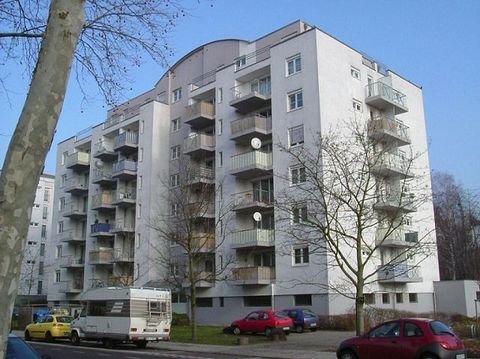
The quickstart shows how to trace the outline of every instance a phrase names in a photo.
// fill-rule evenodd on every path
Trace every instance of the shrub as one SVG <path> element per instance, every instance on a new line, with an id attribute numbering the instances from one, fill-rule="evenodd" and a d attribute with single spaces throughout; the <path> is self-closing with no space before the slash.
<path id="1" fill-rule="evenodd" d="M 190 325 L 190 321 L 188 316 L 186 315 L 188 314 L 179 313 L 175 313 L 175 311 L 172 315 L 172 325 L 177 326 L 186 326 Z"/>

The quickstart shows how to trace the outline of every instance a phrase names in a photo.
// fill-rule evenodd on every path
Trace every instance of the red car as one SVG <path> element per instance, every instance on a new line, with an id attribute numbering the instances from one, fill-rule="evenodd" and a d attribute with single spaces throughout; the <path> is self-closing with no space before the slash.
<path id="1" fill-rule="evenodd" d="M 437 320 L 418 318 L 407 318 L 385 322 L 375 327 L 366 334 L 362 336 L 348 339 L 342 342 L 337 350 L 337 358 L 342 359 L 372 359 L 377 358 L 400 359 L 465 359 L 466 357 L 463 343 L 452 330 L 449 326 L 442 322 Z"/>
<path id="2" fill-rule="evenodd" d="M 258 333 L 265 333 L 265 335 L 269 336 L 274 328 L 280 328 L 288 335 L 293 325 L 292 319 L 285 315 L 271 310 L 260 310 L 249 313 L 245 318 L 234 321 L 231 325 L 232 330 L 235 335 L 239 335 L 243 332 Z"/>

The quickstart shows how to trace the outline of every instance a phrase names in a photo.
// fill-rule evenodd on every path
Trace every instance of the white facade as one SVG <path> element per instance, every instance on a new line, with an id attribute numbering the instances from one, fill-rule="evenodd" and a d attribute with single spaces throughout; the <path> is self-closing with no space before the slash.
<path id="1" fill-rule="evenodd" d="M 42 174 L 37 187 L 34 204 L 32 211 L 30 223 L 21 271 L 19 287 L 17 296 L 34 296 L 41 295 L 46 296 L 47 292 L 47 277 L 49 269 L 46 263 L 47 253 L 46 255 L 47 246 L 52 235 L 52 222 L 54 198 L 54 176 Z"/>
<path id="2" fill-rule="evenodd" d="M 289 161 L 275 144 L 289 142 L 289 129 L 303 125 L 304 146 L 312 145 L 314 133 L 325 131 L 340 120 L 359 115 L 367 121 L 393 118 L 410 132 L 394 149 L 407 148 L 420 155 L 412 171 L 426 193 L 431 192 L 422 92 L 420 88 L 317 28 L 298 21 L 254 41 L 222 40 L 204 45 L 187 54 L 164 75 L 152 90 L 110 111 L 106 121 L 87 132 L 64 141 L 58 145 L 55 199 L 59 205 L 54 217 L 57 233 L 51 262 L 58 265 L 49 287 L 49 301 L 76 301 L 81 292 L 93 286 L 161 283 L 166 275 L 154 257 L 167 246 L 148 225 L 155 213 L 170 211 L 170 204 L 162 200 L 162 193 L 168 190 L 163 179 L 174 174 L 179 159 L 187 158 L 219 189 L 215 203 L 231 200 L 233 207 L 232 232 L 220 246 L 205 256 L 205 271 L 210 270 L 207 261 L 221 267 L 224 258 L 234 258 L 222 279 L 198 285 L 200 323 L 226 323 L 250 310 L 263 306 L 285 307 L 308 306 L 322 315 L 345 313 L 353 308 L 353 302 L 325 288 L 341 274 L 335 269 L 319 271 L 318 265 L 325 265 L 327 258 L 318 256 L 313 260 L 299 256 L 299 261 L 279 250 L 289 242 L 283 233 L 275 230 L 273 198 L 285 188 L 279 177 L 289 172 Z M 393 276 L 384 271 L 379 282 L 368 288 L 371 303 L 382 308 L 393 308 L 421 312 L 434 310 L 433 281 L 439 280 L 436 251 L 426 259 L 408 266 L 408 275 Z M 435 238 L 432 203 L 426 202 L 410 214 L 413 234 Z M 408 103 L 391 103 L 372 93 L 379 85 L 390 94 L 400 94 Z M 295 280 L 313 275 L 320 286 L 298 285 Z M 255 222 L 251 215 L 261 211 L 263 221 Z M 260 148 L 252 148 L 252 138 L 258 138 Z M 392 248 L 382 248 L 386 257 Z"/>

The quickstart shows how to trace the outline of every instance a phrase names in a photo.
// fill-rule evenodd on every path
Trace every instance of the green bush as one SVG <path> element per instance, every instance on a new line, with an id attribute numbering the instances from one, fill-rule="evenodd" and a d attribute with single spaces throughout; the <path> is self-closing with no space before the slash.
<path id="1" fill-rule="evenodd" d="M 173 312 L 172 317 L 172 325 L 175 326 L 188 326 L 190 325 L 190 321 L 188 315 L 186 314 L 181 313 L 177 313 Z"/>

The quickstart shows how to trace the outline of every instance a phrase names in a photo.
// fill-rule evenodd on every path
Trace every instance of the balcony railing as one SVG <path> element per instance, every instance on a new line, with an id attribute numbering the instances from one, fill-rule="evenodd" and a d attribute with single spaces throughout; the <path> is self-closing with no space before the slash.
<path id="1" fill-rule="evenodd" d="M 233 100 L 228 103 L 241 112 L 246 113 L 256 111 L 269 105 L 271 100 L 271 85 L 268 79 L 256 79 L 248 83 L 241 84 L 232 88 L 231 88 Z"/>
<path id="2" fill-rule="evenodd" d="M 188 184 L 192 185 L 195 184 L 214 184 L 215 182 L 215 171 L 213 168 L 209 168 L 202 166 L 197 167 L 199 168 L 193 168 L 187 175 L 187 180 Z"/>
<path id="3" fill-rule="evenodd" d="M 187 154 L 199 154 L 199 153 L 203 154 L 213 152 L 215 151 L 215 136 L 206 134 L 195 134 L 188 137 L 184 140 L 184 153 Z"/>
<path id="4" fill-rule="evenodd" d="M 270 46 L 266 46 L 255 51 L 238 57 L 234 60 L 235 68 L 235 72 L 247 67 L 253 65 L 270 57 Z"/>
<path id="5" fill-rule="evenodd" d="M 134 251 L 132 250 L 127 250 L 120 248 L 115 248 L 113 254 L 113 261 L 116 262 L 133 262 L 134 260 Z"/>
<path id="6" fill-rule="evenodd" d="M 235 283 L 233 284 L 247 285 L 251 284 L 252 285 L 271 284 L 275 279 L 275 267 L 241 267 L 232 269 L 232 278 Z"/>
<path id="7" fill-rule="evenodd" d="M 128 150 L 130 150 L 130 152 L 138 147 L 138 133 L 136 132 L 124 132 L 115 137 L 114 144 L 114 149 L 117 150 L 123 151 Z"/>
<path id="8" fill-rule="evenodd" d="M 66 202 L 62 212 L 64 217 L 77 218 L 82 218 L 86 216 L 87 215 L 87 211 L 84 205 L 80 203 L 72 202 Z"/>
<path id="9" fill-rule="evenodd" d="M 67 230 L 62 232 L 57 235 L 60 241 L 65 242 L 83 242 L 87 239 L 83 236 L 81 234 L 74 230 Z"/>
<path id="10" fill-rule="evenodd" d="M 244 230 L 235 232 L 232 235 L 232 248 L 262 247 L 271 247 L 275 245 L 275 238 L 273 229 L 252 229 L 248 230 Z"/>
<path id="11" fill-rule="evenodd" d="M 128 221 L 123 220 L 125 219 L 117 219 L 115 222 L 115 226 L 113 227 L 112 232 L 121 233 L 131 233 L 135 232 L 135 222 L 134 220 Z"/>
<path id="12" fill-rule="evenodd" d="M 258 114 L 254 114 L 234 121 L 230 123 L 231 131 L 231 139 L 242 139 L 245 137 L 249 137 L 253 135 L 259 136 L 271 134 L 272 130 L 272 117 L 266 117 Z"/>
<path id="13" fill-rule="evenodd" d="M 414 266 L 405 264 L 389 264 L 389 265 L 378 266 L 378 281 L 384 283 L 399 283 L 418 282 L 422 281 L 420 274 L 420 269 L 418 266 Z"/>
<path id="14" fill-rule="evenodd" d="M 408 231 L 403 228 L 397 228 L 396 229 L 379 227 L 376 232 L 376 245 L 395 247 L 412 247 L 418 243 L 418 232 Z"/>
<path id="15" fill-rule="evenodd" d="M 377 194 L 377 200 L 374 206 L 374 208 L 378 210 L 391 211 L 395 211 L 402 210 L 406 212 L 412 212 L 416 211 L 415 194 L 412 192 L 390 191 L 388 192 L 381 192 Z"/>
<path id="16" fill-rule="evenodd" d="M 79 151 L 69 155 L 66 160 L 66 167 L 72 169 L 79 169 L 89 167 L 90 163 L 90 157 L 89 153 Z"/>
<path id="17" fill-rule="evenodd" d="M 113 260 L 113 248 L 103 248 L 105 249 L 94 250 L 89 252 L 89 260 L 90 264 L 111 264 Z"/>
<path id="18" fill-rule="evenodd" d="M 274 194 L 272 190 L 261 190 L 257 188 L 250 191 L 241 192 L 234 195 L 234 211 L 247 210 L 259 210 L 272 207 L 274 199 Z"/>
<path id="19" fill-rule="evenodd" d="M 194 252 L 210 252 L 215 250 L 215 235 L 212 233 L 203 233 L 197 232 L 196 234 L 195 232 L 191 241 L 191 246 Z"/>
<path id="20" fill-rule="evenodd" d="M 380 141 L 393 141 L 397 143 L 401 146 L 406 145 L 411 143 L 409 132 L 409 128 L 398 120 L 386 117 L 381 116 L 370 120 L 368 124 L 368 133 L 370 137 Z"/>
<path id="21" fill-rule="evenodd" d="M 84 267 L 85 263 L 83 257 L 82 257 L 70 255 L 68 256 L 62 256 L 60 259 L 60 267 L 68 268 L 68 267 L 72 268 L 79 267 Z"/>
<path id="22" fill-rule="evenodd" d="M 388 176 L 395 176 L 414 177 L 412 170 L 412 161 L 405 158 L 397 154 L 389 153 L 384 153 L 374 158 L 375 162 L 373 164 L 372 171 L 378 174 Z"/>
<path id="23" fill-rule="evenodd" d="M 100 235 L 112 236 L 114 235 L 113 230 L 114 226 L 110 223 L 96 223 L 91 225 L 91 235 L 94 236 L 102 236 Z"/>
<path id="24" fill-rule="evenodd" d="M 92 182 L 96 184 L 100 184 L 106 185 L 104 184 L 110 185 L 115 183 L 116 181 L 117 180 L 113 179 L 111 170 L 103 169 L 95 169 L 93 173 L 93 175 Z"/>
<path id="25" fill-rule="evenodd" d="M 60 282 L 59 291 L 61 293 L 79 293 L 83 291 L 83 281 L 77 280 L 67 280 L 69 281 L 64 281 Z"/>
<path id="26" fill-rule="evenodd" d="M 97 142 L 94 147 L 94 152 L 93 157 L 98 158 L 104 161 L 111 161 L 116 158 L 117 158 L 117 154 L 114 152 L 113 147 L 112 145 L 102 141 L 103 142 Z"/>
<path id="27" fill-rule="evenodd" d="M 105 191 L 98 194 L 93 195 L 92 198 L 92 206 L 91 204 L 92 209 L 114 209 L 113 201 L 114 199 L 114 192 L 109 191 Z"/>
<path id="28" fill-rule="evenodd" d="M 235 155 L 231 157 L 231 173 L 235 175 L 251 177 L 252 176 L 264 174 L 272 169 L 273 157 L 272 152 L 252 151 L 243 154 Z"/>
<path id="29" fill-rule="evenodd" d="M 118 205 L 116 206 L 129 207 L 134 206 L 136 202 L 136 192 L 133 188 L 132 190 L 118 190 L 115 192 L 115 196 L 113 200 L 113 204 Z"/>
<path id="30" fill-rule="evenodd" d="M 198 128 L 208 126 L 214 124 L 215 114 L 215 105 L 209 102 L 204 101 L 200 101 L 186 107 L 186 114 L 185 123 L 193 126 Z"/>
<path id="31" fill-rule="evenodd" d="M 129 177 L 136 176 L 137 170 L 137 162 L 128 160 L 121 160 L 121 161 L 114 163 L 112 169 L 112 177 L 124 178 Z"/>
<path id="32" fill-rule="evenodd" d="M 78 176 L 74 176 L 66 179 L 64 190 L 67 193 L 78 194 L 82 194 L 88 191 L 88 184 L 85 178 L 79 178 Z"/>
<path id="33" fill-rule="evenodd" d="M 400 114 L 408 111 L 407 102 L 405 94 L 404 94 L 383 82 L 379 81 L 379 82 L 372 83 L 366 86 L 366 103 L 382 110 L 393 107 L 395 111 L 395 114 Z"/>

